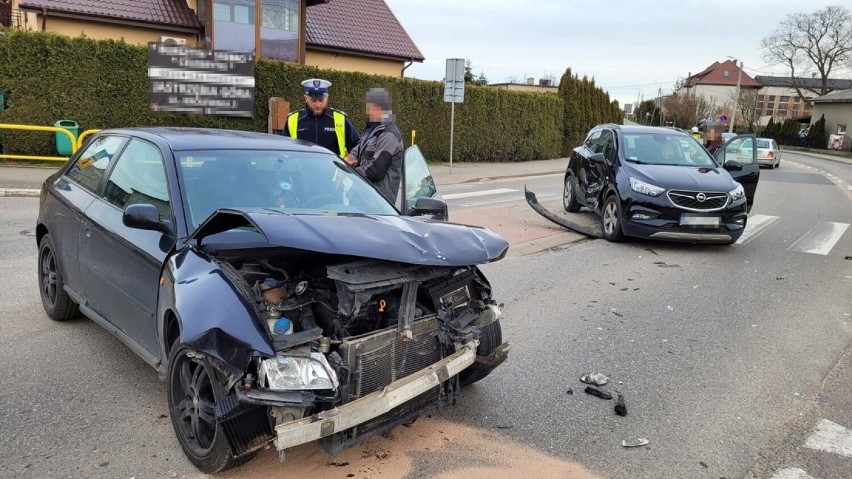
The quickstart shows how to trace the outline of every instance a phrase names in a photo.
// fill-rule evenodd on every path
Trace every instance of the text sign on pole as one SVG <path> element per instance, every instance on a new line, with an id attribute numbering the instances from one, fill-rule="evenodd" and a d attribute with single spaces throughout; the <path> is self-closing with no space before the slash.
<path id="1" fill-rule="evenodd" d="M 451 103 L 462 103 L 464 96 L 464 85 L 465 63 L 465 59 L 446 59 L 446 66 L 445 84 L 444 95 L 444 101 Z"/>
<path id="2" fill-rule="evenodd" d="M 254 54 L 248 53 L 190 48 L 184 46 L 150 42 L 149 46 L 148 65 L 149 89 L 151 109 L 155 111 L 185 112 L 212 115 L 252 117 L 254 109 Z"/>

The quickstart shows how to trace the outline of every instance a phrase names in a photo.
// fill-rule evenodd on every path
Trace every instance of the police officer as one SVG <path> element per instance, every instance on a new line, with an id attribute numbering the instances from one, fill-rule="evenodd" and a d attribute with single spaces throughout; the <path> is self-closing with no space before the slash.
<path id="1" fill-rule="evenodd" d="M 324 147 L 335 153 L 341 158 L 345 158 L 347 153 L 357 145 L 360 138 L 356 129 L 343 112 L 334 109 L 328 106 L 328 90 L 331 85 L 329 81 L 321 79 L 309 79 L 302 82 L 306 107 L 293 113 L 289 113 L 282 135 L 309 141 Z"/>
<path id="2" fill-rule="evenodd" d="M 691 130 L 691 135 L 694 139 L 700 143 L 702 142 L 702 139 L 699 130 L 697 126 L 693 126 Z"/>

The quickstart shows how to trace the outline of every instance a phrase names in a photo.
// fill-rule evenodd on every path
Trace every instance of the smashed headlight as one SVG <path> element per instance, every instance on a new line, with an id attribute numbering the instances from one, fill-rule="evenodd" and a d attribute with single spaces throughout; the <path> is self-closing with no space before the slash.
<path id="1" fill-rule="evenodd" d="M 322 353 L 314 352 L 307 357 L 303 356 L 293 356 L 279 355 L 273 358 L 260 361 L 259 376 L 262 384 L 267 384 L 268 389 L 276 391 L 311 390 L 327 390 L 336 389 L 339 384 L 338 379 Z"/>

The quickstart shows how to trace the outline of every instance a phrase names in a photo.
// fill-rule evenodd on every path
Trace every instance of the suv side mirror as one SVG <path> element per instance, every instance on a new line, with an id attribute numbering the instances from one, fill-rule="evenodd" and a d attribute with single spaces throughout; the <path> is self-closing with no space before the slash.
<path id="1" fill-rule="evenodd" d="M 138 229 L 158 231 L 168 235 L 174 235 L 171 224 L 165 221 L 161 221 L 159 213 L 155 206 L 150 204 L 134 204 L 126 207 L 122 217 L 122 221 L 125 226 Z"/>

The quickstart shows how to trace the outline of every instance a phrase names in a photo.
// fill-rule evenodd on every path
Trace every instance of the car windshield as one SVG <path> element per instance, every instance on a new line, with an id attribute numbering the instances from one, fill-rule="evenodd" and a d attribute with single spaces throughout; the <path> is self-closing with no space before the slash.
<path id="1" fill-rule="evenodd" d="M 691 167 L 715 167 L 716 165 L 713 159 L 701 145 L 691 136 L 672 131 L 672 133 L 659 132 L 649 133 L 625 133 L 622 146 L 624 158 L 628 161 L 642 164 L 669 165 Z"/>
<path id="2" fill-rule="evenodd" d="M 193 228 L 198 226 L 217 209 L 232 207 L 255 207 L 276 209 L 290 213 L 314 214 L 318 212 L 335 214 L 356 213 L 386 215 L 398 215 L 396 209 L 359 174 L 332 155 L 324 153 L 262 150 L 201 150 L 175 152 L 185 187 L 186 210 Z"/>
<path id="3" fill-rule="evenodd" d="M 757 144 L 757 148 L 769 149 L 770 148 L 770 144 L 768 140 L 764 140 L 758 139 L 756 143 Z"/>

